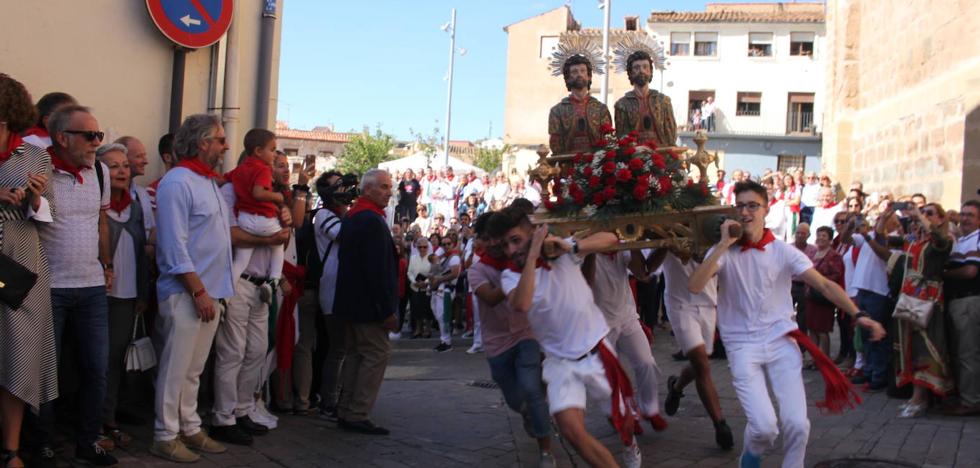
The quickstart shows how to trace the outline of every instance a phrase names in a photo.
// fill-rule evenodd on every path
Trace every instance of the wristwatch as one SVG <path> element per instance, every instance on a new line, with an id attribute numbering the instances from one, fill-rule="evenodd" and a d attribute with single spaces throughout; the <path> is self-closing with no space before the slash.
<path id="1" fill-rule="evenodd" d="M 864 317 L 871 318 L 871 315 L 867 312 L 863 310 L 859 310 L 857 314 L 855 314 L 855 320 L 857 320 Z"/>
<path id="2" fill-rule="evenodd" d="M 113 264 L 112 262 L 108 262 L 106 263 L 102 263 L 103 270 L 113 270 Z"/>
<path id="3" fill-rule="evenodd" d="M 579 254 L 579 245 L 576 239 L 572 239 L 571 241 L 572 247 L 572 252 L 575 254 Z"/>

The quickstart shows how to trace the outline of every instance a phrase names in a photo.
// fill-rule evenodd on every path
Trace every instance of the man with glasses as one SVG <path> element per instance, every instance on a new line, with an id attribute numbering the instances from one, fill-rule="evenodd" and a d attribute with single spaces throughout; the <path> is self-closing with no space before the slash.
<path id="1" fill-rule="evenodd" d="M 107 167 L 94 158 L 104 136 L 97 121 L 88 108 L 76 105 L 65 105 L 53 113 L 47 123 L 53 145 L 49 148 L 52 164 L 53 204 L 58 212 L 52 223 L 42 223 L 39 231 L 50 264 L 52 304 L 55 334 L 59 358 L 62 354 L 61 341 L 67 324 L 74 335 L 77 348 L 71 354 L 77 361 L 80 379 L 78 402 L 79 414 L 76 430 L 76 459 L 80 462 L 98 466 L 113 466 L 118 462 L 98 444 L 102 412 L 107 386 L 108 344 L 108 310 L 106 293 L 114 278 L 106 211 L 111 203 Z M 41 410 L 43 440 L 53 434 L 53 408 L 48 405 Z M 42 198 L 41 212 L 47 211 L 46 201 Z"/>
<path id="2" fill-rule="evenodd" d="M 852 392 L 839 372 L 814 343 L 803 334 L 792 319 L 793 310 L 790 289 L 791 277 L 796 276 L 846 312 L 857 317 L 858 324 L 870 330 L 874 341 L 880 340 L 885 332 L 881 325 L 859 310 L 840 287 L 817 272 L 810 259 L 796 248 L 776 239 L 763 223 L 769 207 L 766 189 L 755 182 L 744 182 L 735 187 L 738 221 L 728 220 L 721 225 L 721 240 L 710 250 L 706 259 L 691 275 L 688 285 L 692 293 L 701 293 L 713 277 L 718 277 L 718 322 L 729 360 L 735 391 L 747 417 L 740 467 L 760 467 L 762 454 L 772 446 L 781 430 L 785 449 L 784 467 L 803 467 L 810 426 L 802 374 L 802 346 L 813 355 L 827 386 L 826 401 L 816 403 L 835 413 L 851 405 Z M 779 424 L 766 384 L 767 377 L 779 406 Z M 735 226 L 741 226 L 742 237 L 733 237 L 730 230 Z"/>
<path id="3" fill-rule="evenodd" d="M 946 410 L 947 415 L 980 415 L 980 344 L 977 339 L 980 334 L 980 283 L 978 273 L 980 264 L 980 202 L 971 199 L 962 205 L 960 215 L 960 228 L 963 235 L 957 240 L 944 273 L 947 300 L 949 300 L 949 314 L 952 324 L 952 329 L 956 336 L 958 375 L 959 404 Z"/>

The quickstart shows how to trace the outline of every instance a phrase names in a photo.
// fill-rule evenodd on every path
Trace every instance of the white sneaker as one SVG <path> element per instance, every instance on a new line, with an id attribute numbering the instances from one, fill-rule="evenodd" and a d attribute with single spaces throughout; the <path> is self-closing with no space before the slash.
<path id="1" fill-rule="evenodd" d="M 278 425 L 278 418 L 270 413 L 262 399 L 258 399 L 248 415 L 253 421 L 270 429 L 275 429 Z"/>
<path id="2" fill-rule="evenodd" d="M 397 340 L 401 338 L 401 333 L 399 332 L 389 332 L 388 336 L 389 338 L 389 340 Z"/>
<path id="3" fill-rule="evenodd" d="M 473 345 L 465 352 L 468 354 L 475 354 L 484 352 L 484 348 L 481 346 Z"/>
<path id="4" fill-rule="evenodd" d="M 627 468 L 641 468 L 642 460 L 641 452 L 635 439 L 634 439 L 633 443 L 629 446 L 624 447 L 623 458 L 624 466 Z"/>
<path id="5" fill-rule="evenodd" d="M 541 452 L 539 458 L 538 468 L 556 468 L 556 461 L 554 457 L 551 453 L 547 452 Z"/>
<path id="6" fill-rule="evenodd" d="M 474 332 L 472 331 L 465 331 L 467 332 L 463 333 L 461 337 L 464 338 L 472 338 L 474 334 Z"/>

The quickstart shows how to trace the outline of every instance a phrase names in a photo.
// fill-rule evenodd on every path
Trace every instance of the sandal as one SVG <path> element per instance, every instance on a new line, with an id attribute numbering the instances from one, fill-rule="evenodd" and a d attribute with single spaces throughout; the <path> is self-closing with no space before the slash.
<path id="1" fill-rule="evenodd" d="M 4 449 L 0 451 L 0 463 L 2 463 L 4 468 L 24 468 L 25 466 L 23 460 L 21 460 L 17 451 L 15 450 L 10 450 Z"/>
<path id="2" fill-rule="evenodd" d="M 124 448 L 129 446 L 133 439 L 130 435 L 124 432 L 120 428 L 116 427 L 105 426 L 105 431 L 111 438 L 114 442 L 116 446 L 122 447 Z"/>

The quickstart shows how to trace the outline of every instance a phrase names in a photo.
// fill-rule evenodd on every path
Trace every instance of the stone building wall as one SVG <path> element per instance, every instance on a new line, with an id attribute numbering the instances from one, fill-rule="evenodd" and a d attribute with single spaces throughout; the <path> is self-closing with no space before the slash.
<path id="1" fill-rule="evenodd" d="M 897 194 L 923 193 L 931 200 L 941 201 L 947 208 L 957 207 L 963 199 L 976 198 L 980 180 L 980 52 L 980 2 L 949 0 L 913 0 L 900 3 L 851 0 L 828 0 L 827 8 L 828 64 L 826 68 L 828 101 L 824 116 L 824 169 L 836 174 L 845 185 L 856 179 L 864 182 L 866 192 L 885 191 Z"/>

